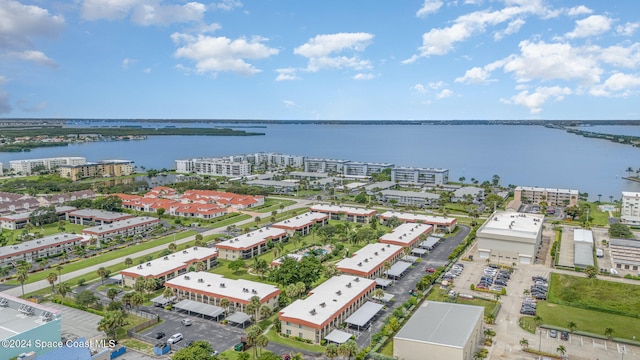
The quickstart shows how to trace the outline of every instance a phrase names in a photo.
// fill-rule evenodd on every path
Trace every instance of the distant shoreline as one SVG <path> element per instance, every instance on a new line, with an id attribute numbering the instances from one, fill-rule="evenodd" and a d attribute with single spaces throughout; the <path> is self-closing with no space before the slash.
<path id="1" fill-rule="evenodd" d="M 622 177 L 622 179 L 623 179 L 636 182 L 640 182 L 640 178 L 626 177 Z"/>

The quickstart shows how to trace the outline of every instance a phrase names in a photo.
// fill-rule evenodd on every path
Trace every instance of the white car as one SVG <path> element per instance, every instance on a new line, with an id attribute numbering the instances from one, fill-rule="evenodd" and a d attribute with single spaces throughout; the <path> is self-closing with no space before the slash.
<path id="1" fill-rule="evenodd" d="M 172 344 L 174 344 L 182 340 L 183 339 L 183 335 L 181 333 L 177 333 L 173 335 L 167 340 L 167 343 Z"/>

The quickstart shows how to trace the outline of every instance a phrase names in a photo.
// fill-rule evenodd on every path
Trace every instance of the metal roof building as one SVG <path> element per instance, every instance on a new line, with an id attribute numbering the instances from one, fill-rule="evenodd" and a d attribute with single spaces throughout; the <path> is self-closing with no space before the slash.
<path id="1" fill-rule="evenodd" d="M 477 347 L 481 344 L 483 335 L 482 328 L 484 313 L 484 308 L 479 306 L 464 305 L 429 301 L 425 301 L 394 337 L 393 357 L 409 360 L 419 360 L 424 359 L 425 354 L 429 354 L 429 358 L 436 359 L 461 360 L 472 360 Z"/>

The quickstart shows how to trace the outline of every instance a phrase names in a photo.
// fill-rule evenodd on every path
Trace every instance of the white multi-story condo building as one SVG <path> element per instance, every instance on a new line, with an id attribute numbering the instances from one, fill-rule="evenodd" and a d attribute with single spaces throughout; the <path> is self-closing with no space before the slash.
<path id="1" fill-rule="evenodd" d="M 514 191 L 514 200 L 524 203 L 540 204 L 540 202 L 546 201 L 549 206 L 573 206 L 578 204 L 579 192 L 578 190 L 533 187 L 519 186 Z"/>
<path id="2" fill-rule="evenodd" d="M 384 169 L 391 169 L 395 166 L 390 163 L 379 163 L 361 162 L 349 161 L 343 165 L 343 174 L 351 176 L 369 176 L 373 174 L 381 173 Z"/>
<path id="3" fill-rule="evenodd" d="M 323 159 L 315 158 L 304 158 L 304 171 L 307 172 L 335 173 L 343 173 L 344 164 L 349 163 L 349 160 Z"/>
<path id="4" fill-rule="evenodd" d="M 3 164 L 4 163 L 0 162 L 0 176 L 3 176 L 4 172 Z"/>
<path id="5" fill-rule="evenodd" d="M 409 191 L 395 190 L 383 190 L 378 193 L 381 195 L 381 200 L 385 202 L 391 202 L 393 199 L 399 205 L 427 206 L 431 206 L 435 203 L 441 198 L 439 194 L 424 192 Z"/>
<path id="6" fill-rule="evenodd" d="M 35 167 L 41 167 L 47 170 L 51 170 L 63 165 L 81 165 L 86 163 L 86 158 L 82 157 L 56 157 L 54 158 L 28 159 L 22 160 L 14 160 L 10 161 L 10 167 L 14 173 L 20 173 L 23 175 L 30 175 Z"/>
<path id="7" fill-rule="evenodd" d="M 63 233 L 59 233 L 38 239 L 31 240 L 16 244 L 0 247 L 0 268 L 12 264 L 15 266 L 17 262 L 23 260 L 29 262 L 34 262 L 40 258 L 51 256 L 65 251 L 69 251 L 86 240 L 85 238 L 79 235 Z"/>
<path id="8" fill-rule="evenodd" d="M 636 225 L 640 224 L 640 192 L 622 192 L 621 219 L 622 223 L 632 225 Z"/>
<path id="9" fill-rule="evenodd" d="M 289 166 L 299 168 L 304 165 L 304 158 L 303 156 L 274 153 L 259 152 L 259 153 L 240 155 L 236 155 L 229 157 L 235 162 L 241 162 L 246 161 L 254 165 L 266 166 L 268 168 L 283 168 Z"/>
<path id="10" fill-rule="evenodd" d="M 425 168 L 403 167 L 394 167 L 391 172 L 391 180 L 395 182 L 402 183 L 418 184 L 439 185 L 447 184 L 448 182 L 449 170 L 440 168 Z"/>
<path id="11" fill-rule="evenodd" d="M 194 158 L 196 159 L 176 160 L 176 172 L 181 173 L 195 173 L 201 175 L 221 176 L 230 177 L 241 177 L 251 175 L 251 164 L 248 162 L 234 162 L 228 159 L 216 158 Z"/>

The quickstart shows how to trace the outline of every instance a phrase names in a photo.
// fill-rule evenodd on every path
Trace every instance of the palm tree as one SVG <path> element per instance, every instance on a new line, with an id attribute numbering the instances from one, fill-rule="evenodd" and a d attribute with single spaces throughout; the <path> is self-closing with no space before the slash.
<path id="1" fill-rule="evenodd" d="M 257 336 L 254 342 L 256 347 L 260 353 L 262 349 L 266 347 L 269 343 L 269 341 L 266 335 L 262 334 L 261 334 Z"/>
<path id="2" fill-rule="evenodd" d="M 201 272 L 199 271 L 204 271 L 206 267 L 205 263 L 203 261 L 199 261 L 194 264 L 195 266 L 196 271 Z"/>
<path id="3" fill-rule="evenodd" d="M 22 295 L 24 298 L 24 284 L 27 280 L 29 276 L 26 270 L 21 269 L 17 272 L 16 276 L 16 280 L 20 282 L 21 283 L 22 291 Z"/>
<path id="4" fill-rule="evenodd" d="M 487 324 L 493 324 L 493 323 L 495 320 L 495 315 L 492 313 L 489 314 L 485 316 Z"/>
<path id="5" fill-rule="evenodd" d="M 571 321 L 568 324 L 568 328 L 569 328 L 571 333 L 573 333 L 577 327 L 577 324 L 575 322 Z"/>
<path id="6" fill-rule="evenodd" d="M 376 298 L 379 302 L 384 296 L 384 290 L 380 288 L 376 288 L 372 293 L 372 297 Z"/>
<path id="7" fill-rule="evenodd" d="M 130 266 L 133 264 L 133 260 L 129 257 L 124 260 L 124 262 L 125 266 L 129 267 Z"/>
<path id="8" fill-rule="evenodd" d="M 117 311 L 108 311 L 104 316 L 99 323 L 97 330 L 104 331 L 108 338 L 117 340 L 117 330 L 121 328 L 126 324 L 124 311 Z"/>
<path id="9" fill-rule="evenodd" d="M 391 267 L 391 263 L 389 261 L 385 261 L 383 265 L 383 268 L 387 275 L 387 279 L 389 278 L 389 274 L 388 272 Z"/>
<path id="10" fill-rule="evenodd" d="M 566 352 L 566 348 L 563 345 L 559 345 L 556 350 L 558 352 L 559 352 L 563 357 Z"/>
<path id="11" fill-rule="evenodd" d="M 534 322 L 535 322 L 540 339 L 539 342 L 539 347 L 538 351 L 541 351 L 541 336 L 542 332 L 541 331 L 540 326 L 542 323 L 543 319 L 538 315 L 537 314 L 534 318 Z"/>
<path id="12" fill-rule="evenodd" d="M 530 290 L 525 288 L 523 291 L 523 295 L 528 295 L 530 294 Z"/>
<path id="13" fill-rule="evenodd" d="M 118 293 L 118 289 L 111 287 L 107 290 L 106 296 L 112 301 L 114 300 Z"/>
<path id="14" fill-rule="evenodd" d="M 522 338 L 520 341 L 520 344 L 523 350 L 527 348 L 528 348 L 529 344 L 528 340 L 526 338 Z"/>
<path id="15" fill-rule="evenodd" d="M 265 305 L 262 305 L 259 310 L 259 314 L 261 319 L 264 319 L 270 316 L 271 316 L 272 312 L 271 308 L 269 306 Z"/>
<path id="16" fill-rule="evenodd" d="M 100 267 L 97 271 L 97 275 L 100 277 L 102 285 L 103 283 L 104 285 L 104 280 L 107 275 L 109 274 L 108 270 L 103 267 Z"/>
<path id="17" fill-rule="evenodd" d="M 52 287 L 52 293 L 54 290 L 54 286 L 56 281 L 58 277 L 56 273 L 54 272 L 50 272 L 47 277 L 47 281 L 49 282 Z"/>
<path id="18" fill-rule="evenodd" d="M 61 273 L 63 269 L 63 266 L 59 264 L 55 267 L 55 268 L 58 273 L 58 284 L 62 283 L 61 282 Z"/>
<path id="19" fill-rule="evenodd" d="M 167 248 L 170 252 L 175 252 L 177 248 L 177 245 L 174 243 L 170 243 Z"/>
<path id="20" fill-rule="evenodd" d="M 57 290 L 58 292 L 63 298 L 64 299 L 66 295 L 69 291 L 70 290 L 70 286 L 66 283 L 59 283 L 57 286 Z"/>
<path id="21" fill-rule="evenodd" d="M 338 356 L 338 350 L 337 346 L 333 343 L 331 343 L 326 347 L 325 352 L 325 356 L 330 359 L 333 359 Z"/>
<path id="22" fill-rule="evenodd" d="M 173 289 L 169 287 L 165 287 L 162 294 L 164 298 L 169 299 L 175 297 Z"/>
<path id="23" fill-rule="evenodd" d="M 608 327 L 604 329 L 604 334 L 610 341 L 612 338 L 612 336 L 615 332 L 614 328 Z"/>
<path id="24" fill-rule="evenodd" d="M 226 311 L 227 311 L 230 304 L 230 301 L 226 298 L 222 298 L 219 303 L 220 307 L 221 307 Z"/>
<path id="25" fill-rule="evenodd" d="M 285 292 L 286 296 L 292 299 L 298 296 L 299 295 L 298 288 L 294 285 L 296 284 L 290 284 L 285 288 Z"/>

